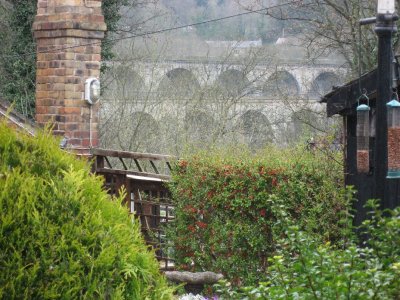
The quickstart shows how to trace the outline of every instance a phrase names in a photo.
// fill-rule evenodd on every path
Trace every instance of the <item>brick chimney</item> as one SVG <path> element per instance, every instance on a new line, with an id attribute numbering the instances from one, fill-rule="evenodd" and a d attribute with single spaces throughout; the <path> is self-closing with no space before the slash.
<path id="1" fill-rule="evenodd" d="M 101 0 L 38 0 L 37 14 L 33 26 L 33 30 L 37 45 L 36 99 L 36 123 L 43 125 L 49 123 L 53 125 L 54 134 L 67 137 L 67 147 L 76 153 L 86 155 L 90 153 L 90 147 L 98 146 L 98 104 L 91 106 L 84 100 L 85 80 L 91 77 L 98 78 L 100 74 L 101 48 L 100 42 L 104 37 L 106 26 L 101 9 Z"/>

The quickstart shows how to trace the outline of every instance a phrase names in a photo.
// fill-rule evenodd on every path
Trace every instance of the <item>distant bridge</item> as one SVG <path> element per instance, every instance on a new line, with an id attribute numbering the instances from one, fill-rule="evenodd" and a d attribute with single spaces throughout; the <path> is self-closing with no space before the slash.
<path id="1" fill-rule="evenodd" d="M 159 129 L 167 117 L 169 111 L 173 116 L 176 109 L 182 113 L 173 117 L 178 121 L 193 125 L 185 125 L 187 129 L 191 126 L 200 127 L 191 135 L 200 136 L 205 134 L 210 135 L 211 131 L 204 128 L 208 126 L 217 127 L 222 118 L 218 113 L 225 114 L 226 123 L 222 127 L 234 130 L 240 125 L 250 137 L 241 140 L 262 144 L 265 139 L 281 142 L 272 132 L 288 128 L 290 122 L 293 126 L 293 114 L 305 108 L 314 111 L 320 111 L 324 108 L 318 101 L 320 97 L 343 82 L 348 69 L 337 63 L 309 64 L 294 62 L 276 64 L 265 62 L 257 63 L 253 62 L 223 61 L 212 60 L 204 61 L 187 59 L 187 60 L 140 61 L 132 63 L 117 62 L 112 67 L 106 82 L 108 86 L 103 105 L 103 118 L 108 116 L 129 113 L 137 119 L 146 120 L 146 128 Z M 263 129 L 269 131 L 268 138 L 260 138 L 255 136 L 260 134 Z M 122 105 L 124 111 L 118 111 Z M 222 112 L 223 108 L 229 112 Z M 153 151 L 147 148 L 142 150 Z"/>
<path id="2" fill-rule="evenodd" d="M 191 90 L 207 86 L 219 85 L 228 89 L 233 87 L 242 88 L 257 96 L 269 96 L 275 93 L 277 88 L 282 91 L 287 90 L 291 96 L 306 95 L 311 99 L 317 99 L 322 95 L 341 83 L 346 75 L 347 69 L 340 65 L 334 63 L 314 64 L 288 63 L 275 64 L 262 62 L 252 62 L 244 63 L 210 60 L 203 61 L 197 60 L 164 60 L 159 62 L 147 61 L 138 61 L 133 64 L 117 63 L 114 67 L 113 77 L 114 83 L 113 88 L 121 88 L 118 84 L 129 82 L 131 92 L 143 91 L 147 89 L 161 93 L 172 88 L 173 90 L 189 88 Z M 181 92 L 186 95 L 186 90 Z"/>

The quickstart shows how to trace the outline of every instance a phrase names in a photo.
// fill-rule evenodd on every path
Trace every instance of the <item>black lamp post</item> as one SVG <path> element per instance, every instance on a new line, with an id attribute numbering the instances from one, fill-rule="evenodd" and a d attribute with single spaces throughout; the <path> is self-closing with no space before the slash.
<path id="1" fill-rule="evenodd" d="M 393 118 L 393 113 L 398 111 L 397 103 L 393 102 L 387 103 L 391 100 L 393 84 L 392 77 L 393 72 L 392 36 L 394 32 L 397 32 L 397 27 L 395 22 L 399 19 L 395 12 L 395 0 L 378 0 L 377 16 L 360 20 L 360 25 L 365 25 L 375 23 L 375 31 L 378 37 L 378 52 L 377 85 L 375 137 L 373 171 L 374 180 L 372 198 L 381 200 L 384 208 L 391 207 L 391 203 L 387 178 L 392 180 L 399 177 L 397 171 L 393 166 L 389 166 L 389 174 L 388 171 L 388 129 L 388 125 L 393 126 L 393 122 L 388 123 L 388 109 L 390 112 L 391 121 Z M 400 149 L 394 149 L 393 144 L 389 154 Z M 400 146 L 400 142 L 395 144 Z"/>
<path id="2" fill-rule="evenodd" d="M 384 195 L 387 190 L 386 183 L 386 177 L 388 169 L 388 149 L 387 145 L 388 141 L 387 129 L 388 131 L 387 114 L 387 110 L 386 103 L 389 102 L 392 95 L 392 35 L 397 29 L 395 22 L 399 17 L 394 13 L 395 9 L 394 0 L 378 0 L 378 11 L 376 19 L 375 31 L 378 37 L 378 72 L 377 89 L 376 112 L 376 135 L 375 140 L 374 169 L 374 183 L 373 198 L 377 199 L 381 199 L 383 206 L 386 207 L 385 200 L 389 199 Z"/>

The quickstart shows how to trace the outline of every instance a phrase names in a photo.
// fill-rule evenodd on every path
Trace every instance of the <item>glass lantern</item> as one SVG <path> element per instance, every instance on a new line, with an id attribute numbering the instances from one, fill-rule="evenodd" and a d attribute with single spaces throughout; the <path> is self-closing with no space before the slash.
<path id="1" fill-rule="evenodd" d="M 368 173 L 370 168 L 369 165 L 369 135 L 370 131 L 369 124 L 369 116 L 370 108 L 367 104 L 362 104 L 357 106 L 357 126 L 356 130 L 357 138 L 357 171 L 360 173 Z"/>
<path id="2" fill-rule="evenodd" d="M 388 143 L 388 169 L 387 178 L 400 178 L 400 158 L 399 154 L 400 146 L 400 102 L 394 99 L 386 104 L 387 106 Z"/>

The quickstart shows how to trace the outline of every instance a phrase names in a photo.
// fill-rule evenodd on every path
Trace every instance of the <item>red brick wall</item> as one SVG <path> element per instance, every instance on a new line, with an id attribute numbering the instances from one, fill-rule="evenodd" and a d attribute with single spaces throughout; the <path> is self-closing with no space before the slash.
<path id="1" fill-rule="evenodd" d="M 103 38 L 106 27 L 101 10 L 101 0 L 39 0 L 37 14 L 33 27 L 34 34 L 37 44 L 36 104 L 36 122 L 43 125 L 51 122 L 55 134 L 67 137 L 69 147 L 79 154 L 87 154 L 91 146 L 96 147 L 98 143 L 98 103 L 92 107 L 92 117 L 90 121 L 90 106 L 84 101 L 84 88 L 85 80 L 90 77 L 99 77 L 100 73 L 101 50 L 100 43 Z"/>

